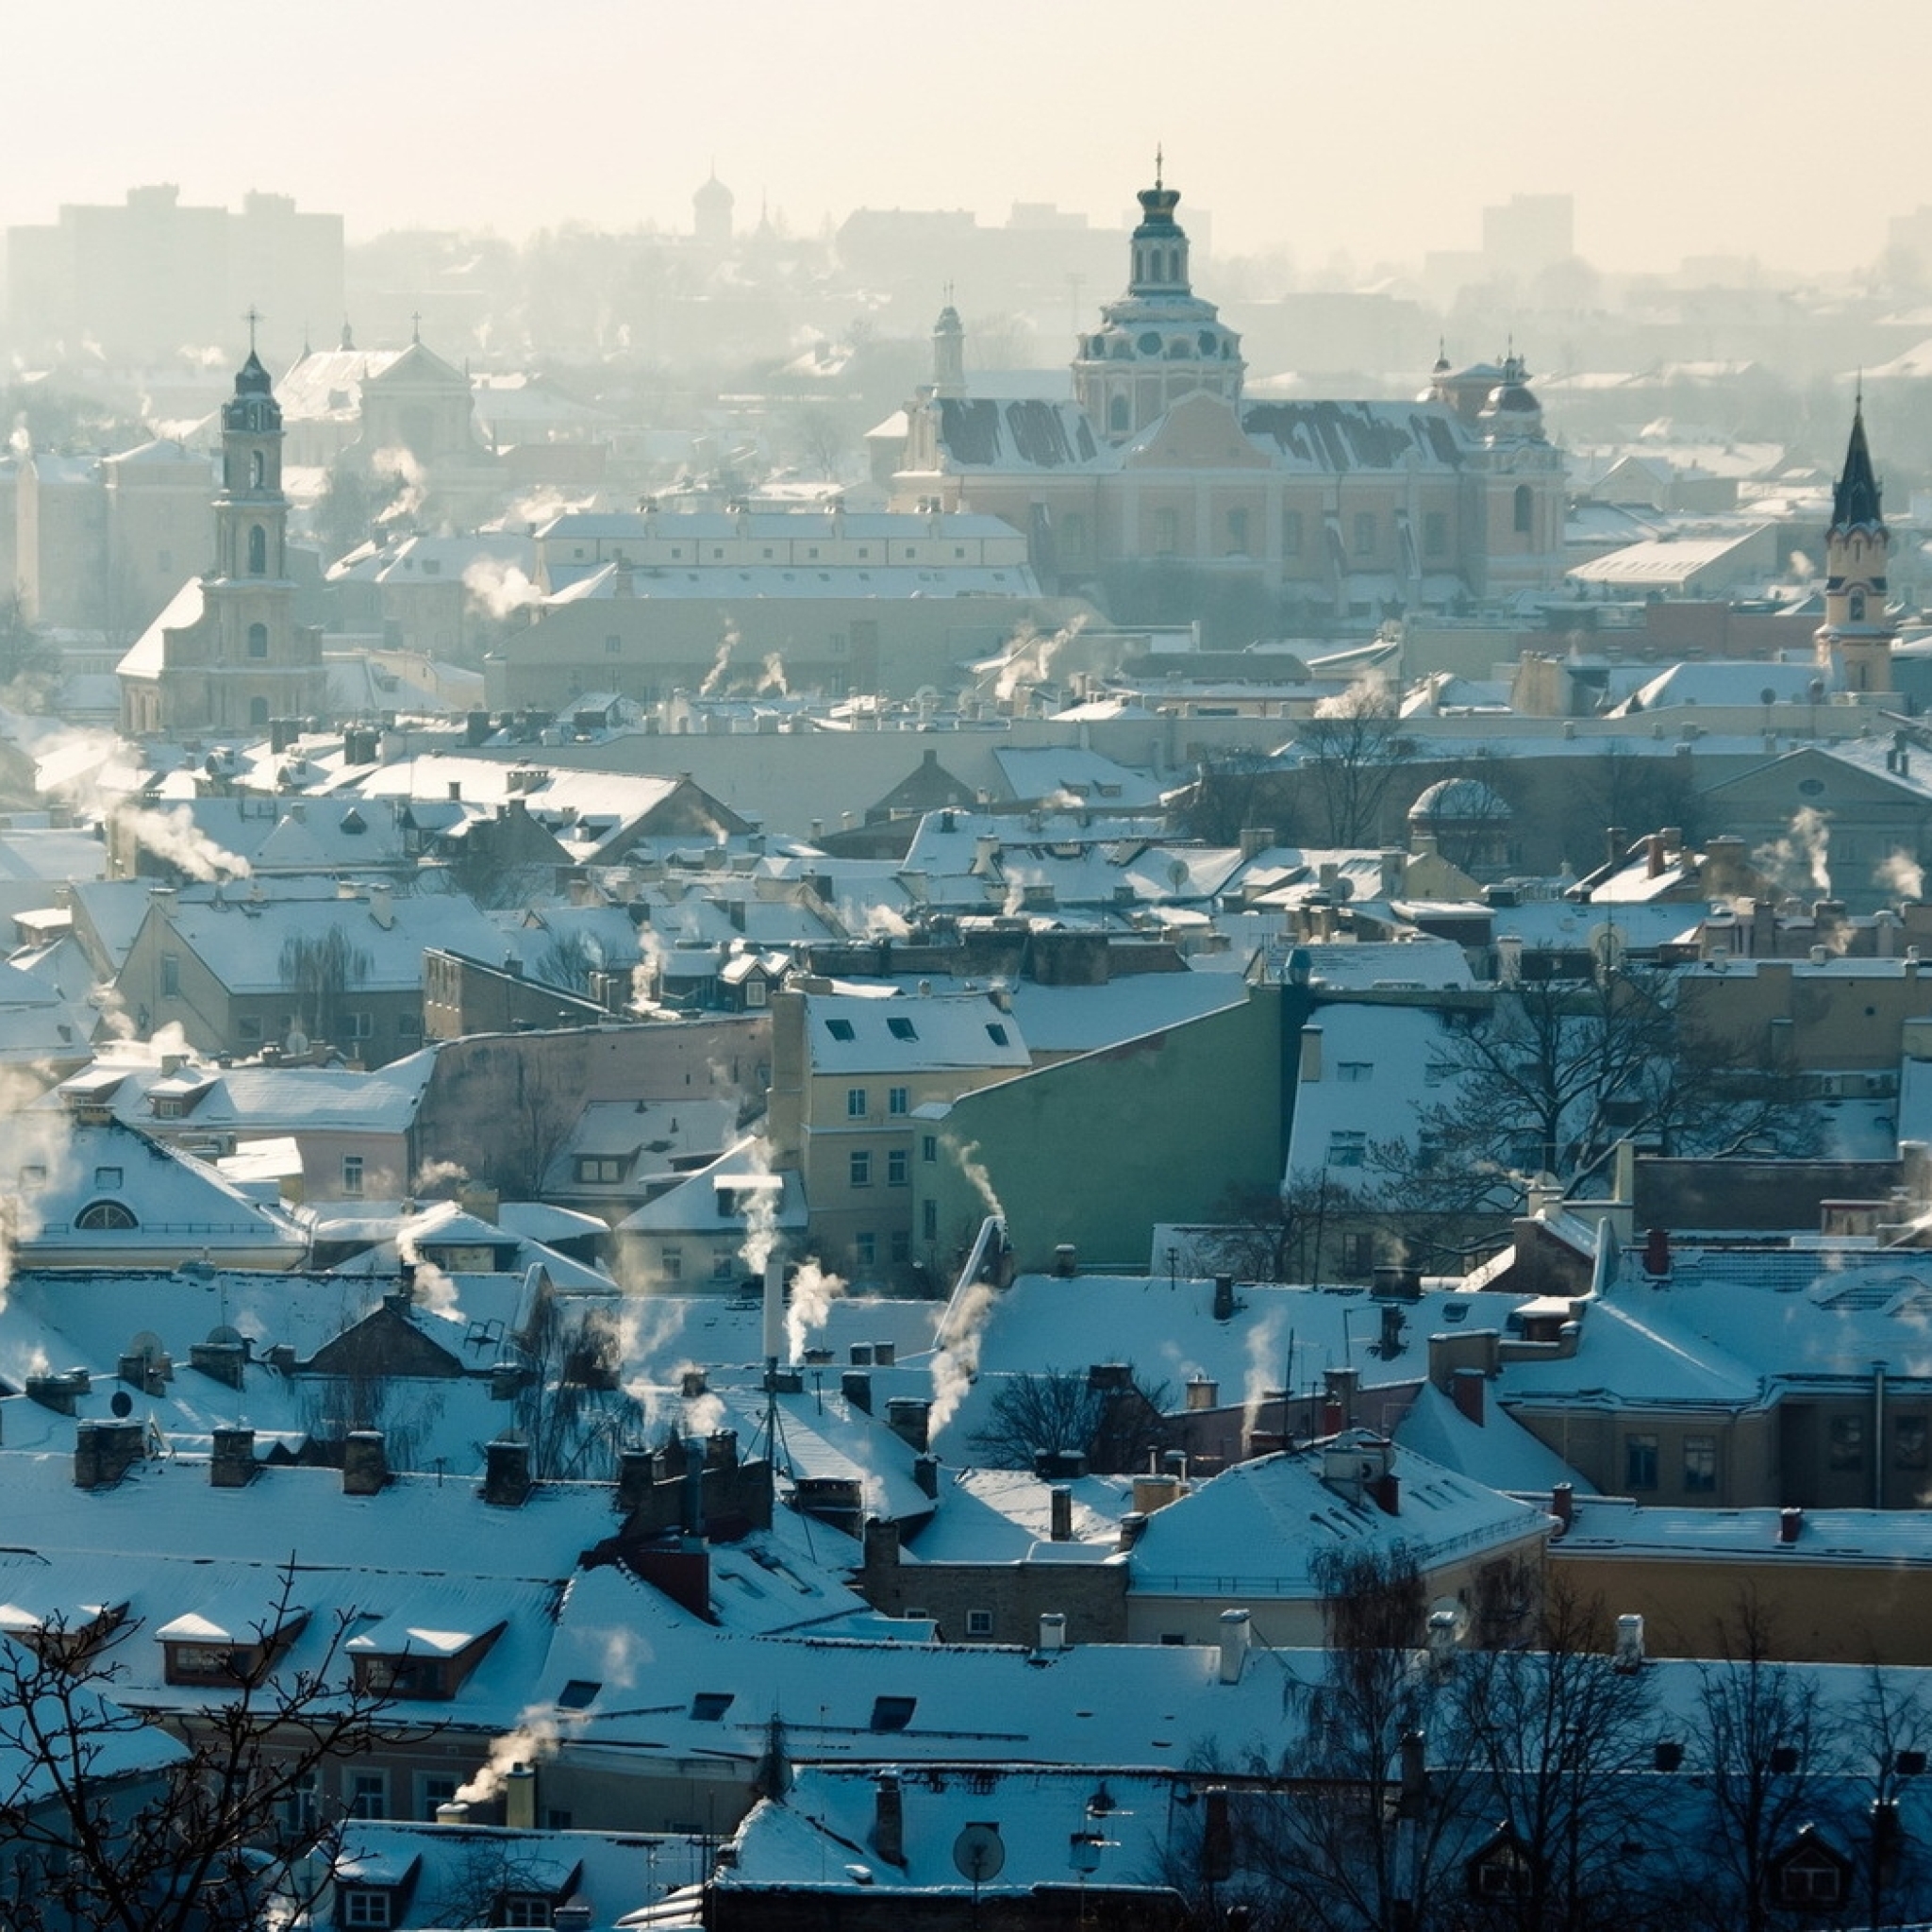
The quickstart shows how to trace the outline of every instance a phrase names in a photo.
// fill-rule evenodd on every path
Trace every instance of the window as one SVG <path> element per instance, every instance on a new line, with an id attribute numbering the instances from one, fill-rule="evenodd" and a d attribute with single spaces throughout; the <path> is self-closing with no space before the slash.
<path id="1" fill-rule="evenodd" d="M 555 1922 L 555 1902 L 549 1894 L 512 1892 L 503 1895 L 493 1917 L 495 1924 L 511 1928 L 537 1927 L 549 1928 Z"/>
<path id="2" fill-rule="evenodd" d="M 1632 1492 L 1655 1491 L 1658 1480 L 1658 1437 L 1654 1433 L 1633 1433 L 1624 1438 L 1624 1485 Z"/>
<path id="3" fill-rule="evenodd" d="M 248 529 L 247 549 L 247 570 L 249 575 L 258 576 L 266 575 L 266 532 L 261 525 L 252 525 Z"/>
<path id="4" fill-rule="evenodd" d="M 259 659 L 266 658 L 268 655 L 268 635 L 267 626 L 259 622 L 249 625 L 246 635 L 246 653 L 249 658 Z"/>
<path id="5" fill-rule="evenodd" d="M 909 1177 L 909 1162 L 908 1150 L 896 1148 L 888 1151 L 888 1185 L 897 1187 L 908 1185 Z"/>
<path id="6" fill-rule="evenodd" d="M 1177 511 L 1171 508 L 1163 508 L 1155 510 L 1152 524 L 1153 550 L 1158 555 L 1173 556 L 1177 551 L 1179 542 Z"/>
<path id="7" fill-rule="evenodd" d="M 1338 1061 L 1337 1076 L 1340 1081 L 1357 1083 L 1365 1082 L 1371 1078 L 1373 1074 L 1373 1062 L 1357 1061 Z"/>
<path id="8" fill-rule="evenodd" d="M 407 1010 L 396 1015 L 395 1029 L 399 1039 L 412 1039 L 420 1037 L 422 1026 L 422 1017 L 419 1011 Z"/>
<path id="9" fill-rule="evenodd" d="M 574 1679 L 568 1680 L 556 1700 L 557 1707 L 566 1709 L 583 1709 L 589 1707 L 602 1689 L 601 1681 Z"/>
<path id="10" fill-rule="evenodd" d="M 265 475 L 265 453 L 258 448 L 250 452 L 249 463 L 250 478 L 250 488 L 258 490 L 264 487 Z"/>
<path id="11" fill-rule="evenodd" d="M 1128 402 L 1124 395 L 1116 395 L 1109 401 L 1108 415 L 1108 428 L 1110 434 L 1126 434 L 1131 426 Z M 1124 343 L 1121 347 L 1124 352 Z"/>
<path id="12" fill-rule="evenodd" d="M 909 1089 L 905 1086 L 895 1086 L 889 1089 L 889 1114 L 894 1116 L 904 1116 L 909 1112 Z"/>
<path id="13" fill-rule="evenodd" d="M 1687 1435 L 1683 1440 L 1683 1488 L 1687 1493 L 1713 1493 L 1717 1487 L 1717 1440 L 1713 1435 Z"/>
<path id="14" fill-rule="evenodd" d="M 77 1229 L 89 1231 L 124 1231 L 135 1229 L 140 1224 L 136 1216 L 122 1203 L 115 1201 L 100 1201 L 90 1204 L 76 1216 L 75 1224 Z"/>
<path id="15" fill-rule="evenodd" d="M 1893 1466 L 1902 1470 L 1924 1471 L 1927 1466 L 1927 1424 L 1924 1416 L 1906 1415 L 1893 1418 Z"/>
<path id="16" fill-rule="evenodd" d="M 1354 554 L 1358 558 L 1369 558 L 1374 555 L 1376 547 L 1376 518 L 1373 512 L 1361 511 L 1354 516 Z"/>
<path id="17" fill-rule="evenodd" d="M 1368 1274 L 1374 1265 L 1374 1238 L 1369 1233 L 1357 1231 L 1344 1233 L 1341 1241 L 1341 1269 L 1344 1274 L 1359 1275 Z"/>
<path id="18" fill-rule="evenodd" d="M 1303 549 L 1304 540 L 1302 512 L 1294 509 L 1284 510 L 1282 521 L 1282 547 L 1286 556 L 1298 557 Z"/>
<path id="19" fill-rule="evenodd" d="M 737 1272 L 738 1256 L 735 1250 L 728 1248 L 714 1249 L 712 1263 L 711 1276 L 714 1281 L 727 1281 L 733 1278 Z"/>
<path id="20" fill-rule="evenodd" d="M 896 1039 L 903 1041 L 915 1041 L 918 1037 L 914 1023 L 908 1018 L 901 1016 L 889 1016 L 887 1023 L 890 1033 Z"/>
<path id="21" fill-rule="evenodd" d="M 851 1042 L 855 1037 L 852 1022 L 842 1018 L 830 1018 L 825 1021 L 826 1030 L 832 1039 L 843 1042 Z"/>
<path id="22" fill-rule="evenodd" d="M 237 1038 L 241 1043 L 258 1044 L 263 1040 L 263 1022 L 259 1016 L 240 1016 L 237 1021 Z"/>
<path id="23" fill-rule="evenodd" d="M 680 1280 L 683 1274 L 683 1259 L 681 1248 L 668 1245 L 660 1250 L 660 1274 L 666 1280 Z"/>
<path id="24" fill-rule="evenodd" d="M 1448 553 L 1447 516 L 1442 511 L 1428 511 L 1424 513 L 1423 525 L 1424 558 L 1441 558 Z"/>
<path id="25" fill-rule="evenodd" d="M 694 1695 L 690 1714 L 691 1721 L 712 1723 L 721 1721 L 735 1699 L 735 1693 L 724 1692 L 699 1692 Z"/>
<path id="26" fill-rule="evenodd" d="M 1829 1470 L 1841 1473 L 1860 1472 L 1865 1466 L 1864 1418 L 1859 1414 L 1834 1416 L 1829 1424 L 1827 1457 Z"/>
<path id="27" fill-rule="evenodd" d="M 1513 529 L 1516 534 L 1531 534 L 1534 526 L 1534 498 L 1531 487 L 1524 483 L 1515 489 L 1513 500 Z"/>
<path id="28" fill-rule="evenodd" d="M 340 1893 L 342 1925 L 349 1927 L 366 1927 L 388 1928 L 392 1923 L 391 1891 L 385 1890 L 357 1887 L 343 1887 Z"/>
<path id="29" fill-rule="evenodd" d="M 359 1820 L 377 1821 L 387 1819 L 387 1776 L 383 1772 L 358 1772 L 352 1774 L 349 1791 L 349 1815 Z M 386 1918 L 379 1922 L 364 1922 L 387 1924 Z"/>
<path id="30" fill-rule="evenodd" d="M 987 1639 L 992 1637 L 994 1625 L 994 1615 L 990 1609 L 976 1608 L 966 1611 L 966 1635 L 970 1638 Z"/>
<path id="31" fill-rule="evenodd" d="M 418 1815 L 425 1822 L 435 1822 L 440 1805 L 454 1802 L 459 1782 L 454 1775 L 424 1774 L 419 1776 L 418 1785 L 419 1797 Z"/>
<path id="32" fill-rule="evenodd" d="M 179 956 L 172 953 L 163 953 L 160 962 L 160 991 L 163 996 L 174 996 L 179 993 L 180 964 Z"/>
<path id="33" fill-rule="evenodd" d="M 374 1015 L 367 1011 L 351 1011 L 342 1014 L 338 1029 L 339 1040 L 345 1041 L 358 1041 L 372 1039 L 374 1032 Z"/>
<path id="34" fill-rule="evenodd" d="M 286 1831 L 291 1838 L 303 1838 L 314 1831 L 319 1822 L 320 1808 L 320 1791 L 319 1774 L 311 1769 L 291 1784 L 279 1807 Z"/>
<path id="35" fill-rule="evenodd" d="M 364 1182 L 364 1158 L 358 1155 L 344 1155 L 341 1164 L 341 1187 L 344 1196 L 355 1198 L 362 1196 Z"/>
<path id="36" fill-rule="evenodd" d="M 869 1187 L 872 1183 L 872 1152 L 862 1149 L 852 1152 L 849 1157 L 848 1167 L 849 1185 L 855 1189 Z"/>
<path id="37" fill-rule="evenodd" d="M 575 1163 L 578 1183 L 609 1184 L 622 1182 L 625 1177 L 628 1163 L 625 1158 L 618 1156 L 579 1156 Z"/>
<path id="38" fill-rule="evenodd" d="M 1331 1133 L 1327 1153 L 1327 1165 L 1334 1167 L 1359 1167 L 1364 1164 L 1366 1152 L 1366 1133 L 1362 1131 L 1339 1130 Z"/>
<path id="39" fill-rule="evenodd" d="M 875 1698 L 870 1721 L 870 1728 L 875 1732 L 895 1732 L 905 1730 L 909 1724 L 916 1706 L 916 1698 L 903 1696 L 880 1695 Z"/>
<path id="40" fill-rule="evenodd" d="M 921 1239 L 928 1243 L 937 1240 L 937 1203 L 930 1199 L 922 1202 L 922 1217 Z"/>
<path id="41" fill-rule="evenodd" d="M 935 1163 L 937 1158 L 937 1138 L 934 1134 L 922 1135 L 921 1143 L 921 1158 L 923 1162 L 928 1164 Z"/>
<path id="42" fill-rule="evenodd" d="M 1236 508 L 1229 511 L 1227 517 L 1227 547 L 1230 554 L 1245 556 L 1249 549 L 1249 512 L 1244 508 Z"/>
<path id="43" fill-rule="evenodd" d="M 605 642 L 605 649 L 608 655 L 620 655 L 622 650 L 622 638 L 620 634 L 606 634 Z"/>
<path id="44" fill-rule="evenodd" d="M 123 1184 L 125 1171 L 118 1165 L 101 1165 L 94 1168 L 93 1174 L 93 1185 L 100 1189 L 119 1189 Z"/>
<path id="45" fill-rule="evenodd" d="M 871 1269 L 876 1262 L 876 1234 L 872 1231 L 862 1231 L 855 1236 L 854 1246 L 855 1265 L 861 1269 Z"/>
<path id="46" fill-rule="evenodd" d="M 987 1034 L 994 1044 L 1005 1048 L 1008 1043 L 1008 1034 L 1005 1025 L 995 1023 L 988 1023 L 986 1028 Z"/>
<path id="47" fill-rule="evenodd" d="M 868 1091 L 860 1086 L 847 1089 L 846 1107 L 848 1118 L 864 1119 L 868 1112 Z"/>

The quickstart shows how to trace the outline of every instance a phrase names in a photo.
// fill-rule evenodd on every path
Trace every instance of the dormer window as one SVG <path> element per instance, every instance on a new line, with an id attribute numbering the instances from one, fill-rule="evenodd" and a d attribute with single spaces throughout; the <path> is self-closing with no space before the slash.
<path id="1" fill-rule="evenodd" d="M 436 1627 L 426 1621 L 415 1623 L 405 1615 L 389 1617 L 348 1641 L 358 1691 L 411 1700 L 446 1701 L 454 1697 L 506 1627 L 502 1621 L 481 1631 Z"/>
<path id="2" fill-rule="evenodd" d="M 163 1648 L 165 1681 L 172 1685 L 249 1686 L 257 1683 L 299 1636 L 310 1616 L 307 1607 L 288 1607 L 279 1612 L 280 1620 L 225 1612 L 218 1606 L 205 1611 L 190 1613 L 162 1625 L 156 1634 Z"/>
<path id="3" fill-rule="evenodd" d="M 121 1202 L 109 1200 L 92 1202 L 76 1215 L 75 1223 L 76 1229 L 90 1231 L 131 1231 L 140 1226 L 138 1217 Z"/>

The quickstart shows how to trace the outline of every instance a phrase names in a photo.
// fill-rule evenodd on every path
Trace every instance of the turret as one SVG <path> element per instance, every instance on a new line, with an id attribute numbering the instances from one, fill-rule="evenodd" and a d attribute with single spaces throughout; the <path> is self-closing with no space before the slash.
<path id="1" fill-rule="evenodd" d="M 1890 535 L 1882 518 L 1880 488 L 1874 470 L 1863 419 L 1861 391 L 1857 397 L 1846 457 L 1834 494 L 1833 518 L 1826 534 L 1825 619 L 1816 635 L 1819 658 L 1845 690 L 1853 691 L 1888 691 L 1892 688 L 1890 652 L 1897 634 L 1887 611 Z"/>

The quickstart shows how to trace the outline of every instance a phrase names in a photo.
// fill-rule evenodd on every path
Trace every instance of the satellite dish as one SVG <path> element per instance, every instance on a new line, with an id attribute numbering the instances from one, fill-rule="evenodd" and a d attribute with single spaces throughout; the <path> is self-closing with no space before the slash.
<path id="1" fill-rule="evenodd" d="M 220 1346 L 245 1346 L 245 1341 L 241 1332 L 228 1324 L 219 1324 L 210 1330 L 206 1340 L 208 1343 Z"/>
<path id="2" fill-rule="evenodd" d="M 1340 876 L 1335 881 L 1331 890 L 1333 898 L 1337 904 L 1345 903 L 1353 898 L 1356 888 L 1354 879 L 1346 876 Z"/>
<path id="3" fill-rule="evenodd" d="M 111 1413 L 118 1419 L 124 1420 L 131 1414 L 134 1401 L 125 1390 L 117 1390 L 111 1397 L 109 1406 Z"/>
<path id="4" fill-rule="evenodd" d="M 142 1357 L 150 1363 L 156 1362 L 167 1353 L 161 1339 L 155 1331 L 143 1330 L 136 1333 L 130 1341 L 125 1353 L 130 1356 Z"/>
<path id="5" fill-rule="evenodd" d="M 997 1824 L 990 1823 L 970 1823 L 959 1832 L 953 1848 L 953 1859 L 958 1872 L 976 1887 L 995 1879 L 1003 1869 L 1006 1856 Z"/>

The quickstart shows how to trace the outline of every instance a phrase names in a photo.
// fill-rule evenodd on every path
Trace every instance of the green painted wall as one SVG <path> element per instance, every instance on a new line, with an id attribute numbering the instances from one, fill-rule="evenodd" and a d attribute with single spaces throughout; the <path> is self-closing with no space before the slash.
<path id="1" fill-rule="evenodd" d="M 1243 1005 L 962 1096 L 939 1122 L 915 1124 L 913 1253 L 944 1289 L 990 1205 L 969 1171 L 977 1166 L 1006 1216 L 1019 1271 L 1044 1271 L 1062 1241 L 1075 1244 L 1081 1267 L 1145 1270 L 1155 1223 L 1209 1219 L 1229 1186 L 1278 1185 L 1284 1158 L 1283 989 L 1261 985 Z"/>

